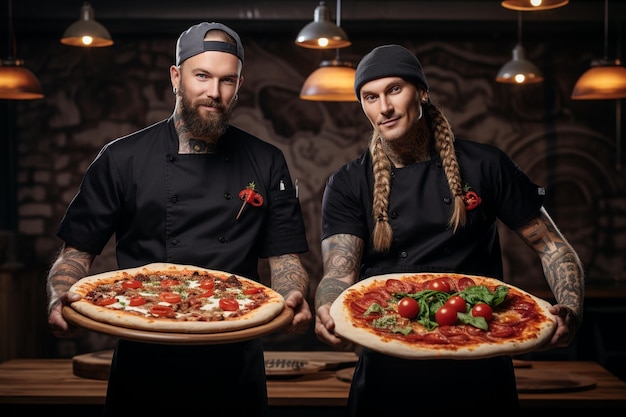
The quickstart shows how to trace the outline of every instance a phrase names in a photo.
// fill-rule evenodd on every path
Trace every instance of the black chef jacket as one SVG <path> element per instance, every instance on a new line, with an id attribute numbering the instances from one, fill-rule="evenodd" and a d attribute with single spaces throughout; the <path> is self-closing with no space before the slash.
<path id="1" fill-rule="evenodd" d="M 506 154 L 493 146 L 456 139 L 455 145 L 464 188 L 474 190 L 482 200 L 477 208 L 467 212 L 467 223 L 454 234 L 448 225 L 453 201 L 439 155 L 431 148 L 431 160 L 392 169 L 389 205 L 389 222 L 393 231 L 393 244 L 388 254 L 374 252 L 371 241 L 374 224 L 372 213 L 373 176 L 371 156 L 368 150 L 358 159 L 343 166 L 329 178 L 323 197 L 322 216 L 322 239 L 337 234 L 351 234 L 362 238 L 365 244 L 360 279 L 379 274 L 410 272 L 454 272 L 487 276 L 503 279 L 501 252 L 496 224 L 497 219 L 514 230 L 538 215 L 545 198 L 545 190 L 533 183 Z M 513 410 L 519 408 L 512 360 L 507 356 L 475 360 L 406 360 L 363 349 L 356 367 L 345 416 L 369 415 L 389 412 L 389 398 L 411 410 L 442 412 L 475 409 Z"/>
<path id="2" fill-rule="evenodd" d="M 226 131 L 215 154 L 178 154 L 178 138 L 171 118 L 107 144 L 88 168 L 79 190 L 66 211 L 57 233 L 66 243 L 89 253 L 100 254 L 112 235 L 116 234 L 116 251 L 119 268 L 131 268 L 154 262 L 171 262 L 221 270 L 258 280 L 257 266 L 258 258 L 308 251 L 301 211 L 284 157 L 278 148 L 232 126 Z M 202 346 L 166 345 L 120 340 L 115 348 L 109 380 L 105 408 L 105 416 L 124 415 L 134 408 L 151 415 L 226 415 L 230 413 L 262 416 L 267 414 L 267 400 L 262 343 L 259 338 L 247 342 Z M 237 215 L 242 205 L 239 193 L 252 183 L 264 202 L 259 206 L 247 204 L 238 220 Z"/>
<path id="3" fill-rule="evenodd" d="M 481 197 L 481 203 L 477 208 L 467 212 L 467 223 L 454 233 L 447 223 L 453 208 L 453 201 L 439 155 L 431 148 L 431 160 L 392 169 L 389 205 L 389 222 L 393 231 L 393 244 L 388 254 L 381 254 L 374 251 L 371 240 L 374 223 L 372 212 L 373 175 L 371 157 L 368 150 L 359 158 L 342 167 L 329 178 L 323 197 L 322 216 L 322 239 L 335 234 L 350 234 L 360 237 L 365 242 L 362 277 L 387 273 L 427 270 L 434 272 L 454 272 L 503 278 L 501 253 L 496 222 L 497 218 L 512 229 L 516 229 L 538 215 L 545 198 L 545 190 L 531 182 L 528 178 L 506 154 L 493 146 L 456 139 L 455 145 L 464 187 L 469 187 Z"/>
<path id="4" fill-rule="evenodd" d="M 119 268 L 131 268 L 154 262 L 169 262 L 222 270 L 257 279 L 257 258 L 308 251 L 300 205 L 296 198 L 287 164 L 279 149 L 232 126 L 221 139 L 218 152 L 213 154 L 178 154 L 178 138 L 171 118 L 106 145 L 89 167 L 78 192 L 68 208 L 57 233 L 67 243 L 89 253 L 100 254 L 112 235 L 116 233 L 116 250 Z M 252 183 L 263 198 L 262 206 L 247 205 L 238 221 L 235 217 L 243 204 L 238 193 Z M 281 180 L 285 185 L 286 190 L 280 190 Z"/>

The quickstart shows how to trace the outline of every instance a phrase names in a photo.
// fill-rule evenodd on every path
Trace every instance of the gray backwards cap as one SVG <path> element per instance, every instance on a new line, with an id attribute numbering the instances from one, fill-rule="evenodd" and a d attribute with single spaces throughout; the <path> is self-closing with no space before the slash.
<path id="1" fill-rule="evenodd" d="M 422 67 L 419 61 L 415 55 L 407 49 L 399 45 L 385 45 L 375 48 L 363 57 L 357 66 L 356 70 L 354 87 L 357 98 L 361 102 L 360 91 L 363 85 L 368 82 L 376 79 L 388 77 L 400 77 L 428 91 L 429 87 Z"/>
<path id="2" fill-rule="evenodd" d="M 181 34 L 177 42 L 176 53 L 176 65 L 179 65 L 187 59 L 198 54 L 208 51 L 219 51 L 229 53 L 235 55 L 243 64 L 244 60 L 244 51 L 242 43 L 238 34 L 228 27 L 220 23 L 211 22 L 213 23 L 204 22 L 193 26 Z M 236 45 L 221 41 L 204 41 L 205 34 L 211 30 L 219 30 L 228 34 L 236 41 Z"/>

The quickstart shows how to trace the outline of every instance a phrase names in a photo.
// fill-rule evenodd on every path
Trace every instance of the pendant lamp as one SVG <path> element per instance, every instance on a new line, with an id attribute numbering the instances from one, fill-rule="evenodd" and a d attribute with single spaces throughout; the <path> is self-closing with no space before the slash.
<path id="1" fill-rule="evenodd" d="M 605 0 L 604 21 L 604 58 L 592 61 L 591 66 L 578 80 L 575 85 L 571 97 L 574 100 L 598 100 L 615 99 L 616 113 L 616 170 L 622 171 L 621 156 L 621 99 L 626 98 L 626 68 L 622 66 L 619 59 L 612 60 L 608 60 L 608 0 Z"/>
<path id="2" fill-rule="evenodd" d="M 561 7 L 567 5 L 569 2 L 569 0 L 506 0 L 501 2 L 502 6 L 509 9 L 521 11 L 534 11 L 547 10 Z"/>
<path id="3" fill-rule="evenodd" d="M 301 89 L 300 98 L 304 100 L 315 101 L 352 102 L 358 101 L 354 89 L 354 83 L 356 70 L 350 62 L 341 59 L 339 48 L 351 45 L 345 36 L 345 43 L 334 43 L 341 46 L 335 46 L 335 59 L 322 61 L 319 68 L 309 75 L 305 81 Z M 337 1 L 337 14 L 335 27 L 340 29 L 341 0 Z M 316 19 L 321 6 L 326 7 L 323 1 L 316 10 Z M 311 46 L 306 46 L 297 42 L 296 40 L 296 44 L 305 47 L 311 48 Z M 327 9 L 323 13 L 328 13 L 327 20 L 331 19 Z"/>
<path id="4" fill-rule="evenodd" d="M 512 52 L 512 60 L 508 61 L 499 71 L 496 77 L 496 81 L 501 83 L 520 84 L 525 84 L 538 83 L 543 81 L 543 77 L 541 72 L 538 67 L 531 62 L 525 59 L 525 51 L 522 45 L 522 12 L 518 10 L 518 42 Z"/>
<path id="5" fill-rule="evenodd" d="M 320 1 L 314 12 L 314 21 L 309 23 L 301 30 L 297 36 L 295 43 L 299 46 L 307 48 L 316 49 L 343 48 L 352 44 L 344 30 L 340 27 L 339 23 L 336 24 L 331 21 L 330 11 L 324 1 Z M 338 0 L 338 4 L 337 8 L 339 14 L 340 6 L 340 0 Z"/>
<path id="6" fill-rule="evenodd" d="M 12 8 L 12 1 L 8 0 L 8 16 L 9 40 L 10 46 L 9 57 L 0 61 L 0 99 L 15 100 L 21 100 L 40 99 L 44 97 L 39 81 L 33 73 L 23 66 L 23 60 L 15 58 L 16 50 L 16 45 L 15 32 L 13 27 Z"/>
<path id="7" fill-rule="evenodd" d="M 579 78 L 574 87 L 571 98 L 575 100 L 616 99 L 626 98 L 626 68 L 622 66 L 619 59 L 609 60 L 608 57 L 608 0 L 605 0 L 604 23 L 604 58 L 591 61 L 591 67 Z"/>
<path id="8" fill-rule="evenodd" d="M 72 46 L 83 47 L 105 47 L 110 46 L 114 43 L 108 30 L 101 24 L 94 19 L 94 10 L 88 2 L 85 2 L 80 11 L 80 18 L 66 29 L 60 43 Z"/>
<path id="9" fill-rule="evenodd" d="M 319 68 L 309 75 L 301 89 L 300 98 L 304 100 L 315 101 L 325 101 L 348 102 L 357 101 L 354 90 L 355 70 L 350 62 L 335 59 L 331 60 L 322 61 Z"/>

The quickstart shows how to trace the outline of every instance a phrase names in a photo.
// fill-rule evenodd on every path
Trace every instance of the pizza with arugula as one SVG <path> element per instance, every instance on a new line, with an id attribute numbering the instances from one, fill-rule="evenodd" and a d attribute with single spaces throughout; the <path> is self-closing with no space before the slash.
<path id="1" fill-rule="evenodd" d="M 335 323 L 336 334 L 357 344 L 385 354 L 408 359 L 470 359 L 506 355 L 517 355 L 537 350 L 551 338 L 557 326 L 555 316 L 549 312 L 550 303 L 516 287 L 494 278 L 450 273 L 420 273 L 416 274 L 392 274 L 371 277 L 358 282 L 341 293 L 331 306 L 330 313 Z"/>

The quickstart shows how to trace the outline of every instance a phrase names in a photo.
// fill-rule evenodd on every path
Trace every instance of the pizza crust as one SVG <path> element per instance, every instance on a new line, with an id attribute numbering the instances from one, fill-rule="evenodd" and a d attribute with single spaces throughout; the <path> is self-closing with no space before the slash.
<path id="1" fill-rule="evenodd" d="M 285 306 L 284 299 L 281 295 L 270 288 L 250 279 L 235 275 L 239 281 L 252 283 L 258 287 L 263 287 L 269 298 L 258 307 L 238 317 L 219 321 L 187 321 L 170 318 L 140 315 L 121 309 L 110 308 L 96 305 L 86 299 L 82 299 L 71 304 L 73 309 L 86 317 L 99 322 L 130 329 L 163 332 L 188 333 L 219 333 L 240 330 L 257 326 L 267 323 L 279 316 Z M 153 263 L 140 267 L 106 272 L 86 277 L 75 283 L 69 290 L 84 297 L 88 293 L 102 284 L 128 279 L 138 274 L 149 275 L 153 274 L 164 275 L 171 274 L 175 275 L 183 273 L 188 274 L 195 272 L 204 273 L 226 277 L 234 274 L 221 271 L 206 269 L 190 265 L 182 265 L 167 263 Z"/>
<path id="2" fill-rule="evenodd" d="M 367 348 L 392 356 L 408 359 L 460 359 L 458 360 L 485 358 L 504 355 L 519 355 L 536 350 L 551 338 L 557 326 L 556 317 L 548 311 L 550 303 L 514 286 L 492 278 L 457 274 L 435 273 L 426 274 L 390 274 L 371 277 L 358 282 L 340 294 L 331 306 L 330 314 L 335 323 L 335 333 L 339 336 Z M 383 337 L 366 328 L 354 325 L 351 316 L 351 312 L 345 301 L 354 290 L 360 292 L 376 284 L 384 284 L 386 280 L 391 278 L 402 279 L 408 276 L 426 279 L 433 279 L 439 277 L 468 277 L 474 279 L 477 285 L 488 282 L 492 285 L 504 285 L 528 297 L 536 303 L 537 309 L 542 318 L 534 337 L 519 341 L 510 340 L 501 342 L 485 343 L 473 346 L 451 345 L 442 345 L 418 346 L 407 341 Z"/>

